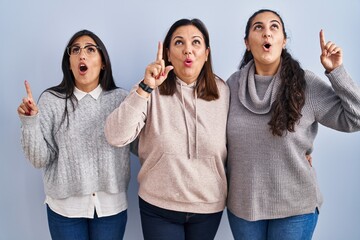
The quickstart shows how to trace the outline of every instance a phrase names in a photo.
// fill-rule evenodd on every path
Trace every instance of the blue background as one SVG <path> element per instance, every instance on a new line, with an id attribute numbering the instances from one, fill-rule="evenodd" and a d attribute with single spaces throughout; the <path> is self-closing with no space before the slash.
<path id="1" fill-rule="evenodd" d="M 343 48 L 345 68 L 360 85 L 359 62 L 360 49 L 359 44 L 360 2 L 356 0 L 339 1 L 329 0 L 324 2 L 311 0 L 296 1 L 286 0 L 219 1 L 199 0 L 166 1 L 162 0 L 73 1 L 67 0 L 58 1 L 36 0 L 31 1 L 7 0 L 0 0 L 0 77 L 2 85 L 0 92 L 1 119 L 0 130 L 1 163 L 0 172 L 0 239 L 9 240 L 27 239 L 42 240 L 50 239 L 47 224 L 41 171 L 34 169 L 24 157 L 20 144 L 20 123 L 16 110 L 25 94 L 23 83 L 25 79 L 29 81 L 36 99 L 45 88 L 58 84 L 62 79 L 61 64 L 62 54 L 70 37 L 77 31 L 84 28 L 94 31 L 104 42 L 110 54 L 117 85 L 129 90 L 134 84 L 142 78 L 147 64 L 155 60 L 158 41 L 163 39 L 171 24 L 181 18 L 200 18 L 207 26 L 210 33 L 214 69 L 219 76 L 226 79 L 236 70 L 245 48 L 243 41 L 245 25 L 248 18 L 253 12 L 261 8 L 270 8 L 279 12 L 283 18 L 289 37 L 287 46 L 295 58 L 299 60 L 304 68 L 311 70 L 328 82 L 319 60 L 319 30 L 324 28 L 327 41 L 331 40 Z M 359 217 L 360 213 L 360 133 L 348 134 L 320 127 L 313 154 L 314 165 L 325 201 L 320 216 L 314 239 L 360 239 Z M 129 216 L 125 239 L 142 239 L 137 200 L 137 183 L 136 178 L 139 168 L 138 158 L 132 156 L 132 176 L 129 188 Z M 226 214 L 224 214 L 216 239 L 232 239 Z"/>

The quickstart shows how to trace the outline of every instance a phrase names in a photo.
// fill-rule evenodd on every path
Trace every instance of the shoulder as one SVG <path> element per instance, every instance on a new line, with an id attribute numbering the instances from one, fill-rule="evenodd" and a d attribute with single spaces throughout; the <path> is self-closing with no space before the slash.
<path id="1" fill-rule="evenodd" d="M 112 90 L 106 91 L 103 92 L 103 97 L 105 100 L 106 104 L 113 103 L 117 106 L 118 105 L 128 96 L 129 92 L 126 90 L 122 88 L 117 88 Z"/>
<path id="2" fill-rule="evenodd" d="M 312 88 L 316 88 L 316 86 L 330 85 L 328 83 L 323 80 L 317 75 L 313 72 L 309 70 L 304 70 L 304 78 L 306 82 L 306 84 Z"/>
<path id="3" fill-rule="evenodd" d="M 316 79 L 314 78 L 318 78 L 316 74 L 313 72 L 309 70 L 305 69 L 304 70 L 304 77 L 306 81 Z"/>
<path id="4" fill-rule="evenodd" d="M 226 82 L 218 76 L 215 76 L 215 81 L 217 85 L 220 92 L 229 92 L 229 88 Z"/>
<path id="5" fill-rule="evenodd" d="M 38 102 L 40 103 L 38 104 L 46 105 L 55 104 L 64 103 L 65 95 L 51 90 L 45 90 L 40 96 Z"/>
<path id="6" fill-rule="evenodd" d="M 232 86 L 239 80 L 242 70 L 239 70 L 237 71 L 230 75 L 230 76 L 227 81 L 227 84 L 230 86 Z"/>
<path id="7" fill-rule="evenodd" d="M 106 98 L 117 99 L 124 99 L 129 93 L 128 91 L 122 88 L 117 88 L 112 90 L 106 91 L 105 90 L 103 94 Z"/>

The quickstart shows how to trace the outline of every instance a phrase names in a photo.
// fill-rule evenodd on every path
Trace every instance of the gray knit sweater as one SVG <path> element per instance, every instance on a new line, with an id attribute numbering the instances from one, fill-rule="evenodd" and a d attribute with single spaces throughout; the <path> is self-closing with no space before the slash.
<path id="1" fill-rule="evenodd" d="M 46 195 L 56 199 L 79 195 L 84 195 L 99 191 L 110 193 L 117 193 L 126 192 L 130 176 L 129 155 L 129 145 L 120 148 L 109 145 L 104 137 L 104 126 L 106 117 L 123 101 L 127 94 L 126 90 L 117 89 L 110 91 L 103 91 L 97 101 L 88 94 L 78 102 L 74 112 L 69 102 L 69 124 L 67 130 L 67 120 L 60 127 L 65 105 L 65 100 L 45 91 L 39 99 L 39 113 L 34 116 L 20 116 L 22 124 L 22 132 L 21 141 L 25 155 L 34 167 L 44 169 L 44 187 Z"/>
<path id="2" fill-rule="evenodd" d="M 230 211 L 237 216 L 251 221 L 263 219 L 273 219 L 314 212 L 315 208 L 322 205 L 322 197 L 317 183 L 315 170 L 309 164 L 305 157 L 305 153 L 311 149 L 318 130 L 318 123 L 338 131 L 349 132 L 360 130 L 360 88 L 354 83 L 346 72 L 343 66 L 339 66 L 330 73 L 325 75 L 330 79 L 332 87 L 310 71 L 305 71 L 305 77 L 307 85 L 305 94 L 306 100 L 301 119 L 294 132 L 282 137 L 274 136 L 270 133 L 268 123 L 271 116 L 270 106 L 273 102 L 277 92 L 279 79 L 277 74 L 264 88 L 264 79 L 254 74 L 254 66 L 252 62 L 241 70 L 233 74 L 228 81 L 231 94 L 227 133 L 228 143 L 228 171 L 229 191 L 227 205 Z"/>

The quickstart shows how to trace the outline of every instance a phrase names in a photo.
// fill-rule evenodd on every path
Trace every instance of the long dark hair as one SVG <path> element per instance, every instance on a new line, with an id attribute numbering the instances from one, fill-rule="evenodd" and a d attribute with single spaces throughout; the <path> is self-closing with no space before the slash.
<path id="1" fill-rule="evenodd" d="M 73 94 L 75 86 L 75 79 L 73 74 L 70 68 L 70 57 L 67 51 L 66 47 L 63 54 L 62 63 L 63 79 L 59 85 L 48 88 L 43 92 L 49 92 L 57 97 L 65 99 L 65 109 L 62 118 L 61 124 L 67 119 L 68 124 L 68 101 L 70 101 L 72 107 L 74 110 L 77 101 Z M 112 73 L 110 58 L 104 44 L 98 36 L 92 32 L 88 30 L 82 30 L 75 33 L 68 42 L 67 47 L 71 46 L 76 39 L 83 36 L 88 36 L 94 40 L 97 46 L 99 46 L 99 52 L 101 56 L 103 67 L 100 72 L 99 79 L 99 83 L 104 91 L 112 90 L 117 88 Z"/>
<path id="2" fill-rule="evenodd" d="M 281 83 L 277 97 L 272 106 L 272 114 L 270 122 L 269 120 L 270 130 L 273 135 L 282 136 L 289 132 L 295 132 L 295 126 L 300 120 L 302 116 L 301 111 L 305 103 L 305 92 L 306 84 L 304 75 L 305 73 L 298 61 L 293 58 L 286 48 L 283 48 L 281 55 L 282 60 L 281 63 L 280 75 Z M 266 9 L 261 9 L 253 14 L 248 20 L 245 31 L 245 35 L 244 39 L 248 40 L 251 25 L 253 20 L 259 13 L 270 12 L 276 15 L 280 20 L 283 27 L 283 33 L 286 40 L 287 36 L 284 24 L 282 19 L 278 13 L 272 10 Z M 247 63 L 254 59 L 251 51 L 246 50 L 241 61 L 239 69 L 243 68 Z"/>
<path id="3" fill-rule="evenodd" d="M 215 75 L 212 68 L 211 51 L 209 51 L 208 58 L 203 67 L 197 79 L 196 86 L 195 90 L 199 98 L 209 101 L 214 100 L 219 98 L 219 92 L 216 83 L 215 79 Z M 171 39 L 173 34 L 179 27 L 184 26 L 192 25 L 196 27 L 202 34 L 204 38 L 205 44 L 207 49 L 210 49 L 210 43 L 209 34 L 207 29 L 204 24 L 201 20 L 194 18 L 196 19 L 181 19 L 175 22 L 170 28 L 164 40 L 163 45 L 163 57 L 166 66 L 171 64 L 168 59 L 167 51 L 170 47 Z M 174 95 L 176 88 L 176 76 L 173 70 L 168 75 L 167 79 L 162 83 L 159 87 L 160 94 L 165 95 Z"/>

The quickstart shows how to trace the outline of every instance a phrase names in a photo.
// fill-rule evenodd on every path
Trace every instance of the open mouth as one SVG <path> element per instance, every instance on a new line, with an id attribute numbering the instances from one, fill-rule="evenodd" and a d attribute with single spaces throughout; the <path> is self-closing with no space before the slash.
<path id="1" fill-rule="evenodd" d="M 264 43 L 264 48 L 268 50 L 269 48 L 270 50 L 271 44 L 267 43 L 265 45 Z"/>
<path id="2" fill-rule="evenodd" d="M 191 67 L 193 61 L 190 59 L 186 59 L 184 62 L 185 66 L 190 67 Z"/>
<path id="3" fill-rule="evenodd" d="M 86 72 L 88 68 L 85 64 L 81 64 L 79 68 L 80 72 Z"/>

